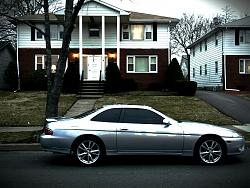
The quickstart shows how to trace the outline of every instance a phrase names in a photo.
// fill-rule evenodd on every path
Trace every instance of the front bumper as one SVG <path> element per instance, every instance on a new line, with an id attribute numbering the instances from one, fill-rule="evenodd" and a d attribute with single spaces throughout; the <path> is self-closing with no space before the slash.
<path id="1" fill-rule="evenodd" d="M 245 149 L 245 139 L 242 137 L 239 137 L 235 138 L 222 138 L 225 140 L 227 148 L 227 155 L 237 155 L 242 153 Z"/>

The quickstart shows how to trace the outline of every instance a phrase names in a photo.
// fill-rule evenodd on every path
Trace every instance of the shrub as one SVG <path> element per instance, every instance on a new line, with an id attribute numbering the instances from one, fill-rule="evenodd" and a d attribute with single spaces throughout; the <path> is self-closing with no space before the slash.
<path id="1" fill-rule="evenodd" d="M 121 78 L 120 71 L 116 63 L 110 62 L 109 62 L 107 67 L 106 70 L 106 83 L 105 81 L 106 85 L 105 86 L 106 92 L 112 93 L 119 92 L 120 88 L 121 88 L 120 83 L 121 85 Z"/>
<path id="2" fill-rule="evenodd" d="M 63 86 L 63 88 L 64 92 L 69 93 L 75 93 L 79 90 L 80 82 L 79 68 L 79 64 L 77 60 L 76 62 L 70 62 L 66 71 L 64 75 Z"/>
<path id="3" fill-rule="evenodd" d="M 166 87 L 169 89 L 175 90 L 174 85 L 175 87 L 175 82 L 179 80 L 184 80 L 184 77 L 180 66 L 177 59 L 175 58 L 173 58 L 169 66 L 168 66 L 166 78 Z"/>
<path id="4" fill-rule="evenodd" d="M 196 92 L 197 88 L 197 82 L 191 81 L 177 81 L 175 87 L 176 87 L 176 91 L 177 91 L 179 95 L 188 96 L 194 96 Z"/>
<path id="5" fill-rule="evenodd" d="M 44 69 L 42 70 L 37 70 L 33 71 L 30 77 L 30 80 L 29 89 L 34 90 L 45 90 L 43 91 L 47 90 L 47 79 L 46 70 Z"/>
<path id="6" fill-rule="evenodd" d="M 154 91 L 158 91 L 163 89 L 163 84 L 158 82 L 153 82 L 148 85 L 148 90 Z"/>
<path id="7" fill-rule="evenodd" d="M 129 79 L 121 79 L 120 86 L 119 85 L 120 91 L 126 92 L 124 91 L 132 91 L 136 90 L 138 86 L 137 85 L 135 81 L 133 80 L 135 79 L 129 78 L 131 79 L 127 78 Z"/>
<path id="8" fill-rule="evenodd" d="M 9 85 L 9 89 L 12 90 L 16 90 L 18 85 L 18 78 L 17 67 L 15 63 L 14 62 L 10 62 L 7 67 L 5 71 L 4 77 L 4 81 Z"/>

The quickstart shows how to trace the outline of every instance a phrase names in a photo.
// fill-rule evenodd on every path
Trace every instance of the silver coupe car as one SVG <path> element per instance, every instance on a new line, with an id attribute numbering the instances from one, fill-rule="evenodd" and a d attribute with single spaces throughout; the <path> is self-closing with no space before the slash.
<path id="1" fill-rule="evenodd" d="M 40 139 L 40 143 L 45 150 L 55 152 L 73 154 L 80 163 L 86 166 L 95 165 L 101 161 L 105 155 L 115 155 L 174 155 L 195 156 L 202 164 L 216 164 L 222 161 L 228 155 L 234 155 L 239 154 L 244 151 L 245 141 L 243 137 L 235 131 L 228 129 L 206 124 L 190 122 L 179 122 L 148 106 L 132 105 L 112 105 L 89 111 L 73 118 L 55 118 L 47 119 L 48 122 Z"/>

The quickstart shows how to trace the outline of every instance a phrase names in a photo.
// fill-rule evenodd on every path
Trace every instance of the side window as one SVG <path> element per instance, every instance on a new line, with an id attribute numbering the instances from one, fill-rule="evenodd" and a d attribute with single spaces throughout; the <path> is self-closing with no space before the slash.
<path id="1" fill-rule="evenodd" d="M 122 122 L 125 123 L 130 123 L 147 124 L 162 124 L 164 118 L 157 114 L 149 110 L 139 109 L 125 109 L 123 120 Z"/>
<path id="2" fill-rule="evenodd" d="M 121 111 L 121 109 L 117 109 L 119 108 L 115 109 L 110 109 L 102 112 L 91 119 L 91 121 L 106 122 L 119 122 Z"/>

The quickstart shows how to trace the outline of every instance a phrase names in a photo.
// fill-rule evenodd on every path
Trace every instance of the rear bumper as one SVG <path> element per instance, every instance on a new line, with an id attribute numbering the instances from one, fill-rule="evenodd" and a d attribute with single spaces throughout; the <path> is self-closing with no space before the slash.
<path id="1" fill-rule="evenodd" d="M 42 147 L 43 150 L 52 152 L 61 153 L 70 154 L 71 150 L 69 142 L 65 142 L 65 137 L 63 140 L 62 138 L 49 135 L 44 135 L 43 133 L 40 137 L 40 143 Z"/>

